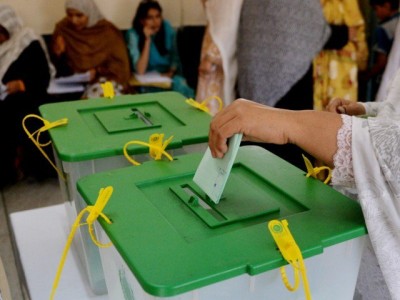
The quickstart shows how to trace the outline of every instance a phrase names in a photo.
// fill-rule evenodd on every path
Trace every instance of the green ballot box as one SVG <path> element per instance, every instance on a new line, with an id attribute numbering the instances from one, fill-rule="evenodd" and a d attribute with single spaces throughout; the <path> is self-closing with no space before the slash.
<path id="1" fill-rule="evenodd" d="M 53 128 L 49 130 L 58 167 L 63 173 L 65 180 L 60 178 L 61 189 L 66 205 L 71 226 L 79 212 L 86 206 L 76 189 L 76 183 L 79 178 L 91 174 L 131 165 L 123 154 L 124 145 L 132 140 L 148 143 L 150 135 L 158 133 L 164 134 L 164 139 L 174 136 L 165 151 L 174 155 L 199 151 L 204 152 L 207 147 L 209 125 L 211 116 L 187 104 L 184 96 L 174 92 L 164 92 L 160 93 L 118 96 L 112 99 L 104 98 L 47 104 L 40 107 L 41 116 L 51 123 L 64 118 L 68 119 L 67 125 Z M 106 287 L 99 253 L 97 248 L 92 242 L 88 233 L 83 230 L 78 230 L 74 245 L 78 252 L 87 271 L 91 288 L 97 294 L 106 293 Z M 126 148 L 135 161 L 141 162 L 151 159 L 149 155 L 149 148 L 144 145 L 133 144 Z"/>
<path id="2" fill-rule="evenodd" d="M 286 264 L 267 227 L 268 221 L 276 219 L 287 219 L 291 232 L 301 251 L 306 265 L 309 284 L 313 299 L 352 299 L 365 241 L 366 229 L 360 205 L 314 178 L 309 178 L 300 170 L 267 151 L 254 145 L 240 148 L 219 204 L 212 203 L 192 180 L 203 154 L 196 153 L 177 156 L 173 162 L 146 162 L 137 168 L 129 167 L 83 177 L 78 182 L 78 190 L 88 205 L 94 205 L 100 189 L 109 186 L 113 186 L 113 193 L 103 213 L 112 220 L 111 225 L 98 218 L 96 234 L 101 243 L 112 242 L 112 247 L 100 249 L 110 299 L 305 299 L 302 286 L 295 292 L 287 291 L 280 277 L 279 268 Z M 291 281 L 290 266 L 285 266 Z"/>

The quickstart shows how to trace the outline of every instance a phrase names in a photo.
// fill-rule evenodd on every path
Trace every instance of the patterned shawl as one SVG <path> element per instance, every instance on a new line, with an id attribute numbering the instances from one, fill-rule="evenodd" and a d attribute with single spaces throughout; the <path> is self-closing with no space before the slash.
<path id="1" fill-rule="evenodd" d="M 313 0 L 244 0 L 240 19 L 238 42 L 238 86 L 240 96 L 249 99 L 272 106 L 274 106 L 306 72 L 309 68 L 314 57 L 322 48 L 329 36 L 330 30 L 323 15 L 319 1 Z M 300 101 L 302 95 L 298 95 Z"/>

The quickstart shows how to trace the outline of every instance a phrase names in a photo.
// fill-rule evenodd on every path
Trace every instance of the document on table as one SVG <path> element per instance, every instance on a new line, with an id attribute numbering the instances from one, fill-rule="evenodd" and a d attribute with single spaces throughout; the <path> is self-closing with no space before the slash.
<path id="1" fill-rule="evenodd" d="M 212 157 L 210 149 L 208 147 L 195 173 L 193 180 L 210 198 L 214 202 L 218 204 L 234 163 L 242 138 L 242 134 L 237 134 L 229 138 L 228 151 L 222 159 Z"/>
<path id="2" fill-rule="evenodd" d="M 70 76 L 56 78 L 51 80 L 47 91 L 50 94 L 58 94 L 78 92 L 83 92 L 85 89 L 85 84 L 90 81 L 90 71 L 87 72 L 74 74 Z"/>
<path id="3" fill-rule="evenodd" d="M 171 83 L 172 79 L 170 77 L 166 76 L 162 76 L 159 72 L 153 71 L 149 72 L 145 72 L 147 73 L 141 75 L 137 74 L 135 74 L 135 77 L 138 82 L 146 84 L 155 83 Z"/>

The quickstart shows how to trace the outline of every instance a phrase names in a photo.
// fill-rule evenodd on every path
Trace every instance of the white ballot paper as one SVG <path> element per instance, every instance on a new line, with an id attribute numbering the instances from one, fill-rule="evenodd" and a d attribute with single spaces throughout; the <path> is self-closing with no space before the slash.
<path id="1" fill-rule="evenodd" d="M 212 157 L 210 149 L 208 147 L 195 173 L 193 180 L 210 198 L 214 202 L 218 204 L 234 163 L 242 138 L 242 134 L 236 134 L 229 139 L 228 151 L 222 159 Z"/>

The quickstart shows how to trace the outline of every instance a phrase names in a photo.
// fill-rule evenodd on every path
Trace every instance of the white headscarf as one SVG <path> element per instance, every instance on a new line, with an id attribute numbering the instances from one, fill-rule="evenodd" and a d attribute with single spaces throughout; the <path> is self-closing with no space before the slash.
<path id="1" fill-rule="evenodd" d="M 31 28 L 24 27 L 21 19 L 16 14 L 14 10 L 8 4 L 0 4 L 0 25 L 4 27 L 8 31 L 10 38 L 0 45 L 0 81 L 1 81 L 12 63 L 18 59 L 21 54 L 33 41 L 38 40 L 45 52 L 48 62 L 50 61 L 47 53 L 47 49 L 42 38 L 35 34 Z M 54 68 L 49 62 L 49 69 L 52 76 L 55 74 Z"/>
<path id="2" fill-rule="evenodd" d="M 104 17 L 93 0 L 67 0 L 65 4 L 65 8 L 68 9 L 68 8 L 77 10 L 84 14 L 84 15 L 88 16 L 88 27 L 91 27 L 97 24 L 97 22 L 104 18 Z"/>
<path id="3" fill-rule="evenodd" d="M 27 28 L 24 28 L 21 20 L 15 13 L 13 9 L 9 6 L 5 4 L 0 4 L 0 25 L 4 27 L 8 32 L 10 36 L 9 40 L 6 41 L 0 45 L 0 78 L 2 79 L 7 71 L 9 67 L 19 56 L 28 45 L 37 38 L 31 29 Z"/>

